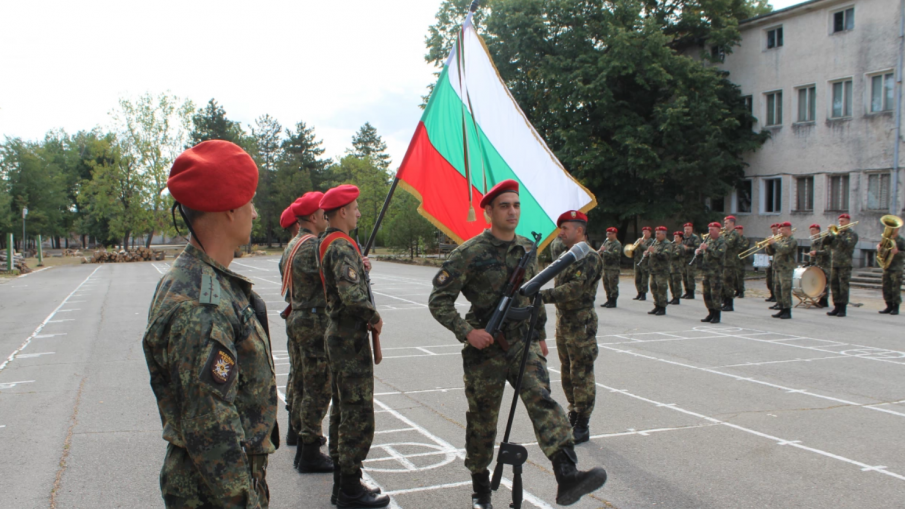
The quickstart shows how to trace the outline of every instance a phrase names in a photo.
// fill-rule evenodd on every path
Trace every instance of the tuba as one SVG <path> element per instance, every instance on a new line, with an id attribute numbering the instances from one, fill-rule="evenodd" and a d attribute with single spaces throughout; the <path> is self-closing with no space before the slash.
<path id="1" fill-rule="evenodd" d="M 884 227 L 884 231 L 880 243 L 880 248 L 877 253 L 876 258 L 878 265 L 884 269 L 888 268 L 892 260 L 892 256 L 890 256 L 890 252 L 895 243 L 892 233 L 896 229 L 903 227 L 903 221 L 900 217 L 893 215 L 886 215 L 881 218 L 881 223 Z"/>

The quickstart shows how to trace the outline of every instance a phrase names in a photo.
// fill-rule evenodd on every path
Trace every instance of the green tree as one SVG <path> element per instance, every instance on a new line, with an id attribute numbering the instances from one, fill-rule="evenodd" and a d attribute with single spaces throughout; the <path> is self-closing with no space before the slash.
<path id="1" fill-rule="evenodd" d="M 373 165 L 383 170 L 387 170 L 391 163 L 391 159 L 388 153 L 386 153 L 387 145 L 377 133 L 376 129 L 367 121 L 354 136 L 353 134 L 352 142 L 353 148 L 350 153 L 360 158 L 370 158 Z"/>
<path id="2" fill-rule="evenodd" d="M 362 158 L 349 154 L 329 168 L 334 180 L 330 183 L 330 187 L 346 183 L 354 184 L 359 187 L 360 191 L 358 202 L 362 216 L 359 221 L 358 225 L 361 243 L 365 243 L 372 230 L 379 212 L 382 207 L 389 189 L 391 177 L 389 173 L 372 162 L 371 158 Z"/>
<path id="3" fill-rule="evenodd" d="M 383 234 L 385 231 L 386 245 L 394 250 L 409 253 L 410 259 L 425 250 L 435 248 L 438 230 L 426 219 L 417 212 L 419 204 L 418 200 L 408 193 L 397 193 L 388 211 L 387 224 L 382 229 Z"/>
<path id="4" fill-rule="evenodd" d="M 265 236 L 268 247 L 275 240 L 282 242 L 282 237 L 279 219 L 282 211 L 292 202 L 282 203 L 281 194 L 277 186 L 277 171 L 278 165 L 283 156 L 282 140 L 283 128 L 279 122 L 269 115 L 265 114 L 255 119 L 255 125 L 251 127 L 252 138 L 254 142 L 254 150 L 250 152 L 259 169 L 259 181 L 255 204 L 259 216 L 256 225 L 255 236 Z"/>
<path id="5" fill-rule="evenodd" d="M 228 119 L 224 108 L 212 97 L 205 107 L 195 113 L 192 117 L 193 128 L 189 136 L 190 140 L 184 148 L 189 148 L 204 141 L 213 140 L 223 140 L 230 141 L 244 147 L 247 135 L 243 130 L 240 123 Z"/>

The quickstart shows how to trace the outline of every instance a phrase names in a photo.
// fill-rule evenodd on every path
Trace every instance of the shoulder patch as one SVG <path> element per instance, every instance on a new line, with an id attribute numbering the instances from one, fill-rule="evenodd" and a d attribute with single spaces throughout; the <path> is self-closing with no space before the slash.
<path id="1" fill-rule="evenodd" d="M 342 277 L 347 280 L 353 283 L 357 283 L 359 280 L 359 275 L 357 270 L 349 264 L 345 264 L 341 271 Z"/>
<path id="2" fill-rule="evenodd" d="M 214 381 L 218 383 L 226 383 L 232 374 L 232 371 L 235 365 L 235 361 L 231 358 L 229 354 L 222 350 L 217 349 L 211 366 L 211 374 Z"/>
<path id="3" fill-rule="evenodd" d="M 234 382 L 237 377 L 238 368 L 236 360 L 232 353 L 227 349 L 218 341 L 211 341 L 212 347 L 207 360 L 201 373 L 201 380 L 207 383 L 208 386 L 225 398 L 229 395 Z"/>
<path id="4" fill-rule="evenodd" d="M 451 280 L 450 274 L 446 270 L 442 270 L 438 272 L 433 281 L 433 285 L 436 287 L 442 287 L 448 284 Z"/>
<path id="5" fill-rule="evenodd" d="M 199 300 L 201 304 L 220 305 L 220 299 L 221 289 L 219 281 L 214 277 L 208 274 L 202 274 L 201 286 L 200 291 Z"/>

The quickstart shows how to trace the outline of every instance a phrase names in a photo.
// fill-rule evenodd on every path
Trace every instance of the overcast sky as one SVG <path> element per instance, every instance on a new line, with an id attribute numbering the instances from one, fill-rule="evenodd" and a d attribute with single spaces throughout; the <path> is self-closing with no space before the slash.
<path id="1" fill-rule="evenodd" d="M 229 117 L 246 125 L 262 114 L 270 114 L 287 127 L 304 120 L 324 142 L 327 157 L 340 156 L 351 144 L 351 137 L 365 121 L 370 121 L 387 143 L 395 168 L 402 159 L 421 112 L 418 106 L 433 78 L 433 67 L 424 62 L 425 38 L 441 0 L 345 0 L 169 1 L 17 1 L 0 1 L 0 136 L 40 139 L 49 129 L 62 128 L 71 133 L 109 124 L 108 112 L 115 108 L 118 98 L 165 91 L 193 101 L 199 108 L 213 97 L 225 108 Z M 777 9 L 797 3 L 791 0 L 773 1 Z"/>

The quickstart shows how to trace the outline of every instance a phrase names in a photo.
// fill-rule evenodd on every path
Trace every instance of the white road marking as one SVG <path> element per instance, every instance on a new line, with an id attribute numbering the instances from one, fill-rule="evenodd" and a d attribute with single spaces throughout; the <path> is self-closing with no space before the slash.
<path id="1" fill-rule="evenodd" d="M 34 383 L 34 379 L 29 381 L 24 381 L 12 382 L 0 383 L 0 389 L 9 389 L 17 386 L 23 384 Z"/>
<path id="2" fill-rule="evenodd" d="M 242 263 L 234 261 L 231 263 L 233 264 L 249 268 L 255 270 L 262 271 L 266 271 L 271 272 L 269 271 L 279 270 L 277 269 L 270 269 L 262 268 Z"/>
<path id="3" fill-rule="evenodd" d="M 66 335 L 69 333 L 55 333 L 51 334 L 47 334 L 39 335 L 34 336 L 35 339 L 42 338 L 48 338 L 58 336 Z"/>
<path id="4" fill-rule="evenodd" d="M 45 323 L 58 323 L 70 321 L 75 321 L 75 319 L 62 319 L 58 320 L 54 320 L 48 321 Z M 1 367 L 0 369 L 2 369 Z"/>
<path id="5" fill-rule="evenodd" d="M 76 309 L 70 309 L 60 310 L 57 312 L 66 312 L 79 311 L 82 309 L 78 308 L 74 308 Z"/>
<path id="6" fill-rule="evenodd" d="M 28 338 L 24 341 L 22 345 L 11 354 L 8 357 L 0 366 L 0 371 L 6 368 L 9 363 L 15 359 L 18 354 L 28 346 L 31 342 L 42 330 L 48 323 L 51 323 L 52 319 L 56 314 L 67 302 L 101 267 L 99 265 L 93 272 L 66 297 L 57 308 L 53 310 Z"/>
<path id="7" fill-rule="evenodd" d="M 18 277 L 18 278 L 22 278 L 27 277 L 31 275 L 36 274 L 45 270 L 52 268 L 53 267 L 43 267 L 45 268 L 38 269 L 31 272 L 27 274 L 23 274 L 19 276 Z"/>
<path id="8" fill-rule="evenodd" d="M 18 359 L 33 358 L 34 358 L 46 355 L 52 355 L 56 353 L 54 352 L 40 352 L 42 353 L 22 354 L 20 353 L 17 357 Z"/>

